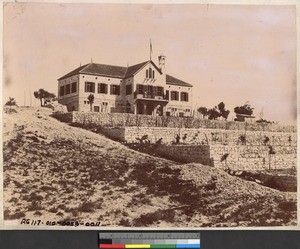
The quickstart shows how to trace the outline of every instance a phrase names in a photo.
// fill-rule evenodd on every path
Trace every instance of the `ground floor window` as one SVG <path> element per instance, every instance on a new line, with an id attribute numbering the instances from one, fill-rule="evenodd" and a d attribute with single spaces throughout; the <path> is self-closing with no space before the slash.
<path id="1" fill-rule="evenodd" d="M 131 85 L 126 85 L 126 95 L 128 95 L 132 94 L 132 85 L 130 84 Z"/>
<path id="2" fill-rule="evenodd" d="M 99 112 L 100 111 L 100 107 L 98 106 L 94 106 L 94 112 Z"/>
<path id="3" fill-rule="evenodd" d="M 170 112 L 168 112 L 170 111 L 166 112 L 166 116 L 170 116 Z"/>

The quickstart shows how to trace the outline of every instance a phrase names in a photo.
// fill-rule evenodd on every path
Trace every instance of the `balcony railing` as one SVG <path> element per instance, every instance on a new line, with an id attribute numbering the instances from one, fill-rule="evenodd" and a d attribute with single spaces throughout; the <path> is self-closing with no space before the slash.
<path id="1" fill-rule="evenodd" d="M 147 92 L 143 93 L 140 93 L 134 92 L 134 99 L 147 99 L 162 100 L 168 100 L 164 94 L 160 95 L 148 93 Z"/>

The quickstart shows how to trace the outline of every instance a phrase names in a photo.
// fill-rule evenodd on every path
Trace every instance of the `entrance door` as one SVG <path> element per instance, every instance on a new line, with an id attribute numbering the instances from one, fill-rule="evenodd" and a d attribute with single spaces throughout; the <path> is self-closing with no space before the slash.
<path id="1" fill-rule="evenodd" d="M 144 105 L 140 102 L 138 102 L 137 105 L 137 114 L 145 114 L 143 113 L 144 111 Z"/>

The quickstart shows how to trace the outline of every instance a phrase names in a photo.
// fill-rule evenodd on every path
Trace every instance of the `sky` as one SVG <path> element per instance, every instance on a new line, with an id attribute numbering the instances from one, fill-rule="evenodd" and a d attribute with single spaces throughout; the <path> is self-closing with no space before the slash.
<path id="1" fill-rule="evenodd" d="M 166 72 L 171 75 L 194 85 L 193 92 L 193 110 L 203 106 L 212 108 L 222 101 L 231 112 L 229 119 L 234 119 L 234 107 L 249 103 L 254 109 L 254 115 L 259 118 L 263 111 L 263 118 L 284 124 L 296 123 L 297 110 L 296 97 L 296 6 L 272 5 L 228 5 L 206 4 L 95 4 L 23 3 L 6 3 L 3 10 L 4 36 L 3 71 L 4 75 L 3 92 L 3 103 L 10 97 L 16 98 L 18 105 L 38 105 L 39 101 L 33 98 L 33 91 L 43 88 L 57 95 L 57 79 L 81 65 L 91 62 L 122 66 L 132 65 L 149 60 L 151 38 L 153 51 L 152 60 L 157 64 L 160 53 L 166 55 Z"/>

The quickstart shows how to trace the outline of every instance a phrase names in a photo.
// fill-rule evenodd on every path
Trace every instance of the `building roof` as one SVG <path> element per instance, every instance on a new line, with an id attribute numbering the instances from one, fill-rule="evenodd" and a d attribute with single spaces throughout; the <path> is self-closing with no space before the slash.
<path id="1" fill-rule="evenodd" d="M 166 77 L 166 83 L 172 85 L 176 85 L 189 87 L 193 87 L 194 86 L 190 84 L 176 78 L 172 76 L 167 74 Z"/>
<path id="2" fill-rule="evenodd" d="M 150 61 L 147 61 L 131 66 L 128 67 L 125 75 L 124 74 L 124 78 L 132 77 L 133 75 L 148 63 Z"/>
<path id="3" fill-rule="evenodd" d="M 65 75 L 58 79 L 59 80 L 72 76 L 80 73 L 81 70 L 85 68 L 85 67 L 89 65 L 90 64 L 86 64 L 84 65 L 79 67 Z"/>
<path id="4" fill-rule="evenodd" d="M 110 65 L 101 64 L 91 63 L 89 65 L 80 71 L 80 73 L 84 73 L 89 74 L 106 76 L 119 78 L 123 78 L 126 72 L 127 67 L 123 67 Z"/>
<path id="5" fill-rule="evenodd" d="M 72 76 L 82 73 L 83 74 L 87 74 L 103 76 L 111 77 L 116 78 L 126 78 L 134 76 L 137 72 L 150 62 L 161 74 L 161 70 L 151 61 L 146 61 L 144 62 L 127 67 L 108 65 L 104 64 L 90 63 L 79 67 L 65 75 L 59 78 L 58 80 L 61 80 L 66 78 Z M 192 85 L 176 78 L 167 74 L 166 77 L 166 82 L 167 84 L 184 86 L 188 87 L 192 87 Z"/>

